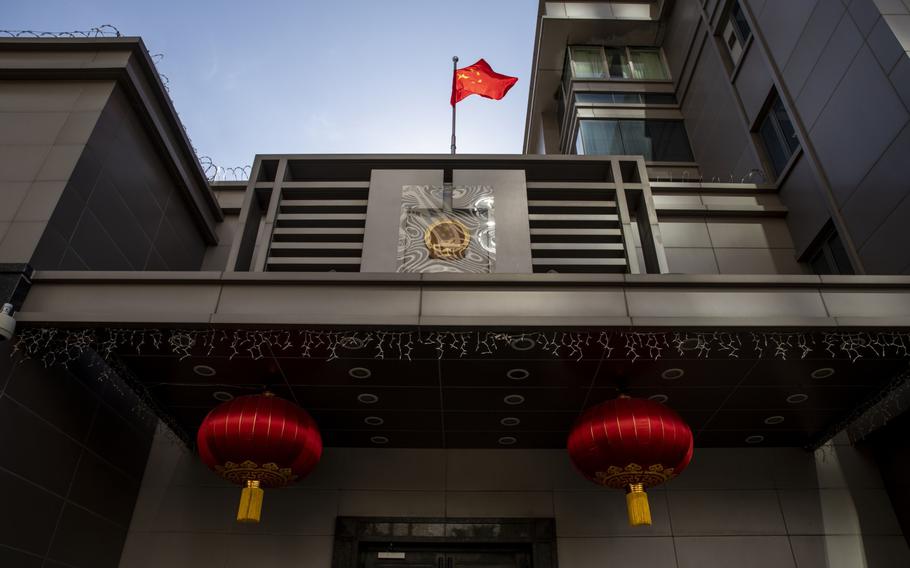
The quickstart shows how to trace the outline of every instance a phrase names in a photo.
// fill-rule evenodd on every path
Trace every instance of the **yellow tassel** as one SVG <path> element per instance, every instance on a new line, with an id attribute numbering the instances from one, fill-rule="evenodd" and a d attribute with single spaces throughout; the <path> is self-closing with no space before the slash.
<path id="1" fill-rule="evenodd" d="M 629 520 L 630 526 L 652 525 L 650 509 L 647 496 L 645 492 L 642 484 L 630 484 L 626 497 Z"/>
<path id="2" fill-rule="evenodd" d="M 264 494 L 264 490 L 260 488 L 260 482 L 257 480 L 246 480 L 246 486 L 242 489 L 240 502 L 237 515 L 237 521 L 243 523 L 256 523 L 260 522 L 262 503 Z"/>

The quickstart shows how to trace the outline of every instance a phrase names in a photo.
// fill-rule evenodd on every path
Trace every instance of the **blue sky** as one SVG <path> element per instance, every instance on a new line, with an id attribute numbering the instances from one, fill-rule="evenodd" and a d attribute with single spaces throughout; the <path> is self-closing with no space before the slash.
<path id="1" fill-rule="evenodd" d="M 461 68 L 483 57 L 500 73 L 519 77 L 519 81 L 501 102 L 473 96 L 458 104 L 458 153 L 521 153 L 538 0 L 309 0 L 204 2 L 193 0 L 5 0 L 0 28 L 48 31 L 80 30 L 111 23 L 125 35 L 141 35 L 151 53 L 164 53 L 158 69 L 168 77 L 172 99 L 196 147 L 222 166 L 247 165 L 256 153 L 441 153 L 449 152 L 450 123 L 451 56 L 459 55 Z"/>

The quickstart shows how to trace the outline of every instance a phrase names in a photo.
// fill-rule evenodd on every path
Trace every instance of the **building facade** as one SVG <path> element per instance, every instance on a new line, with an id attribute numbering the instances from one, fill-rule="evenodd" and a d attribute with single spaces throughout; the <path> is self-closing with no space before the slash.
<path id="1" fill-rule="evenodd" d="M 902 1 L 680 1 L 540 2 L 523 155 L 256 155 L 248 181 L 208 181 L 140 38 L 0 39 L 0 298 L 12 305 L 17 330 L 0 345 L 0 471 L 9 512 L 0 519 L 0 565 L 85 567 L 214 566 L 590 568 L 605 566 L 898 567 L 910 564 L 910 488 L 906 482 L 910 345 L 910 259 L 905 246 L 910 187 L 901 172 L 910 126 L 909 8 Z M 206 414 L 223 401 L 268 390 L 306 408 L 318 423 L 326 449 L 314 473 L 287 489 L 267 490 L 260 524 L 236 524 L 237 488 L 206 469 L 195 452 L 195 433 Z M 622 494 L 592 484 L 572 469 L 565 438 L 580 412 L 622 394 L 659 401 L 679 413 L 694 433 L 695 453 L 688 471 L 650 492 L 652 525 L 629 527 Z"/>

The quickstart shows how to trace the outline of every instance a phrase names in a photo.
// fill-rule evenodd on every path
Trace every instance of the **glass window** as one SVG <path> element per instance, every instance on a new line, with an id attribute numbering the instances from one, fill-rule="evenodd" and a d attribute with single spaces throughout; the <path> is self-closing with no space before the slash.
<path id="1" fill-rule="evenodd" d="M 681 121 L 661 120 L 581 120 L 576 150 L 579 154 L 592 155 L 641 155 L 648 161 L 678 161 L 689 162 L 693 160 L 684 125 Z"/>
<path id="2" fill-rule="evenodd" d="M 677 104 L 675 95 L 668 93 L 650 93 L 628 92 L 576 92 L 576 103 L 582 103 L 605 104 L 662 104 L 673 105 Z"/>
<path id="3" fill-rule="evenodd" d="M 726 23 L 723 28 L 723 38 L 729 52 L 730 57 L 734 65 L 738 63 L 742 56 L 747 41 L 752 35 L 751 29 L 747 21 L 739 1 L 734 1 L 727 18 Z"/>
<path id="4" fill-rule="evenodd" d="M 618 121 L 612 120 L 599 121 L 595 120 L 583 120 L 580 125 L 579 136 L 580 143 L 577 148 L 577 153 L 587 155 L 622 155 L 626 153 L 623 147 Z"/>
<path id="5" fill-rule="evenodd" d="M 815 251 L 809 255 L 809 263 L 814 273 L 819 274 L 854 274 L 853 268 L 842 242 L 833 224 L 829 221 L 821 232 L 822 237 L 820 242 L 815 247 Z"/>
<path id="6" fill-rule="evenodd" d="M 631 61 L 632 75 L 633 79 L 660 80 L 667 80 L 668 76 L 658 49 L 629 48 L 629 56 Z"/>
<path id="7" fill-rule="evenodd" d="M 779 97 L 775 93 L 764 118 L 761 122 L 758 131 L 763 143 L 768 158 L 776 176 L 780 175 L 794 153 L 800 145 L 791 121 Z"/>
<path id="8" fill-rule="evenodd" d="M 610 78 L 631 78 L 631 71 L 625 48 L 606 48 L 606 56 L 608 64 Z"/>
<path id="9" fill-rule="evenodd" d="M 603 61 L 603 53 L 601 47 L 571 47 L 574 77 L 578 79 L 601 79 L 605 78 L 605 73 Z"/>
<path id="10" fill-rule="evenodd" d="M 751 37 L 751 28 L 746 20 L 745 15 L 739 2 L 735 1 L 731 10 L 730 19 L 733 23 L 740 42 L 744 44 L 749 37 Z"/>

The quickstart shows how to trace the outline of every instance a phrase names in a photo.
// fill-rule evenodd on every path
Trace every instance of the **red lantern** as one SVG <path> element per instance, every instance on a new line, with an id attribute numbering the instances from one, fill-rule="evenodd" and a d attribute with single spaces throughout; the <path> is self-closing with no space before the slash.
<path id="1" fill-rule="evenodd" d="M 225 480 L 244 485 L 237 517 L 238 522 L 258 522 L 260 518 L 264 487 L 282 487 L 306 476 L 315 468 L 322 454 L 322 443 L 318 426 L 306 411 L 290 401 L 267 394 L 242 396 L 218 405 L 205 417 L 197 435 L 197 446 L 202 461 Z"/>
<path id="2" fill-rule="evenodd" d="M 603 486 L 626 491 L 629 521 L 632 526 L 651 524 L 651 517 L 645 489 L 667 481 L 681 473 L 690 462 L 693 452 L 693 438 L 690 428 L 674 411 L 663 405 L 652 401 L 621 396 L 616 399 L 602 403 L 586 411 L 576 422 L 568 439 L 568 452 L 576 468 L 589 480 Z"/>

